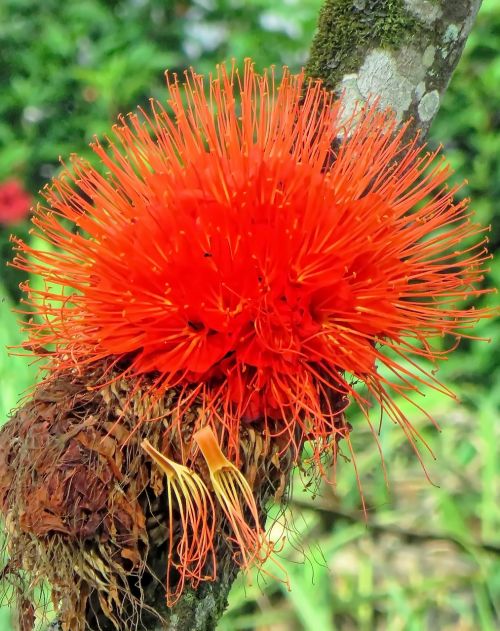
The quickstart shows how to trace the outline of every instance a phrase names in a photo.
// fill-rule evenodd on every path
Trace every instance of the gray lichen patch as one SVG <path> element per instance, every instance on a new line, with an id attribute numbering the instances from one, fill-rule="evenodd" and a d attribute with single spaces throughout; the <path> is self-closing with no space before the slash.
<path id="1" fill-rule="evenodd" d="M 366 58 L 360 69 L 357 81 L 357 86 L 364 99 L 377 96 L 381 108 L 391 107 L 395 112 L 399 121 L 403 118 L 404 114 L 411 104 L 414 86 L 412 82 L 398 71 L 396 62 L 390 53 L 379 49 L 371 52 Z"/>
<path id="2" fill-rule="evenodd" d="M 399 73 L 411 81 L 415 85 L 424 79 L 427 70 L 430 57 L 434 55 L 434 46 L 428 46 L 424 52 L 411 45 L 402 45 L 397 54 L 392 56 L 396 59 Z"/>
<path id="3" fill-rule="evenodd" d="M 415 92 L 415 96 L 418 102 L 419 101 L 420 101 L 426 91 L 426 85 L 424 81 L 421 81 L 417 86 Z"/>
<path id="4" fill-rule="evenodd" d="M 436 48 L 432 45 L 428 45 L 423 53 L 410 46 L 402 46 L 397 56 L 387 49 L 375 49 L 367 54 L 358 72 L 345 75 L 340 83 L 338 92 L 344 93 L 344 105 L 346 118 L 353 110 L 358 102 L 377 97 L 381 108 L 391 107 L 396 114 L 398 121 L 402 121 L 413 103 L 419 103 L 426 94 L 425 78 L 427 69 L 433 64 Z M 422 108 L 425 117 L 430 110 L 434 101 L 434 97 L 427 97 Z"/>
<path id="5" fill-rule="evenodd" d="M 431 67 L 433 63 L 434 62 L 436 49 L 433 45 L 429 45 L 425 50 L 423 55 L 422 60 L 423 65 L 427 68 Z"/>
<path id="6" fill-rule="evenodd" d="M 344 76 L 339 86 L 338 92 L 342 97 L 342 101 L 343 105 L 340 118 L 340 123 L 341 125 L 347 121 L 355 110 L 356 106 L 365 100 L 358 87 L 358 75 L 354 73 Z"/>
<path id="7" fill-rule="evenodd" d="M 453 23 L 448 25 L 444 34 L 443 39 L 443 45 L 441 49 L 441 54 L 443 58 L 447 58 L 450 52 L 450 48 L 458 38 L 460 33 L 460 28 L 455 24 Z"/>
<path id="8" fill-rule="evenodd" d="M 443 38 L 443 42 L 444 44 L 448 44 L 455 41 L 460 33 L 460 29 L 457 25 L 452 23 L 448 25 L 444 34 Z"/>
<path id="9" fill-rule="evenodd" d="M 431 0 L 404 0 L 404 3 L 408 11 L 422 22 L 428 25 L 432 24 L 442 16 L 442 10 L 436 3 Z M 451 1 L 455 0 L 448 0 Z"/>
<path id="10" fill-rule="evenodd" d="M 438 110 L 440 105 L 440 96 L 438 90 L 433 90 L 433 91 L 426 93 L 421 99 L 418 105 L 418 114 L 421 121 L 425 122 L 430 121 L 434 117 Z"/>

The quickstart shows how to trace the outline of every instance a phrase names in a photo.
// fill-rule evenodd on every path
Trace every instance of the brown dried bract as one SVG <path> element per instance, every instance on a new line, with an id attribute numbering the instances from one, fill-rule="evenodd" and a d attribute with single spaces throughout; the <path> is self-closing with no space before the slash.
<path id="1" fill-rule="evenodd" d="M 113 374 L 101 367 L 79 376 L 73 373 L 42 383 L 31 398 L 0 431 L 0 508 L 5 517 L 6 545 L 9 561 L 3 573 L 16 587 L 23 615 L 32 611 L 28 603 L 36 601 L 34 590 L 47 583 L 52 587 L 52 600 L 64 631 L 105 628 L 133 629 L 148 616 L 160 616 L 153 606 L 168 585 L 169 604 L 180 594 L 179 582 L 189 578 L 194 588 L 203 580 L 214 580 L 217 574 L 216 565 L 234 559 L 234 534 L 221 508 L 215 506 L 214 553 L 207 555 L 206 567 L 198 567 L 196 576 L 180 571 L 182 543 L 182 506 L 170 504 L 166 477 L 140 446 L 144 440 L 174 461 L 193 468 L 215 499 L 208 471 L 191 438 L 200 420 L 200 408 L 197 401 L 180 419 L 176 417 L 177 395 L 174 390 L 153 397 L 151 383 L 112 378 Z M 282 496 L 294 460 L 290 453 L 285 453 L 279 440 L 260 441 L 258 428 L 249 426 L 241 431 L 241 471 L 249 478 L 260 512 L 271 495 Z"/>

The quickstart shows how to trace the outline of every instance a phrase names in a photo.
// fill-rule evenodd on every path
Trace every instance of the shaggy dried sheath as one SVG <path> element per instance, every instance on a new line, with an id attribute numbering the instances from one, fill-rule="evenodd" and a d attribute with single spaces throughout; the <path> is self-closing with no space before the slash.
<path id="1" fill-rule="evenodd" d="M 188 580 L 195 589 L 201 580 L 217 580 L 217 567 L 225 572 L 238 553 L 233 543 L 233 530 L 219 507 L 214 507 L 209 495 L 210 480 L 202 457 L 190 463 L 190 470 L 175 463 L 190 440 L 200 408 L 194 407 L 183 415 L 182 434 L 171 430 L 170 414 L 177 404 L 177 394 L 170 390 L 162 400 L 155 401 L 156 422 L 140 423 L 152 402 L 146 394 L 147 384 L 130 399 L 133 382 L 121 379 L 95 390 L 103 372 L 97 368 L 81 377 L 66 374 L 39 387 L 33 397 L 0 431 L 0 502 L 6 516 L 9 562 L 5 572 L 26 605 L 20 611 L 21 622 L 25 619 L 30 598 L 36 600 L 34 590 L 47 580 L 54 587 L 53 598 L 63 629 L 73 631 L 84 629 L 86 623 L 94 630 L 112 621 L 118 629 L 133 629 L 137 623 L 160 615 L 150 608 L 167 585 L 168 605 L 173 606 Z M 252 478 L 258 509 L 259 529 L 270 490 L 275 488 L 275 499 L 280 499 L 292 462 L 291 454 L 277 457 L 282 449 L 280 441 L 261 441 L 259 427 L 247 429 L 242 437 L 246 446 L 259 444 L 246 456 L 242 474 Z M 154 449 L 172 455 L 172 469 L 184 469 L 184 476 L 196 480 L 192 496 L 197 502 L 190 512 L 191 524 L 184 519 L 182 493 L 172 498 L 172 471 L 165 477 L 139 444 L 147 440 L 149 454 Z M 212 528 L 203 530 L 201 509 L 209 504 Z M 198 499 L 202 488 L 205 492 L 205 500 Z M 123 412 L 123 403 L 128 401 L 128 410 Z"/>
<path id="2" fill-rule="evenodd" d="M 168 76 L 168 109 L 153 101 L 149 110 L 120 120 L 106 149 L 99 141 L 93 146 L 105 173 L 75 157 L 69 168 L 44 191 L 48 204 L 35 210 L 35 232 L 53 247 L 43 252 L 17 240 L 15 266 L 42 277 L 44 288 L 25 287 L 29 321 L 26 347 L 47 358 L 45 382 L 3 430 L 2 509 L 8 517 L 11 572 L 22 568 L 23 548 L 32 544 L 49 563 L 26 568 L 36 581 L 46 577 L 56 587 L 55 598 L 67 629 L 82 625 L 92 603 L 121 629 L 136 619 L 153 543 L 147 500 L 160 497 L 164 538 L 159 547 L 168 604 L 172 606 L 188 584 L 195 590 L 218 578 L 219 563 L 262 564 L 276 547 L 264 534 L 263 509 L 271 488 L 283 492 L 291 465 L 299 463 L 304 442 L 311 441 L 313 468 L 322 475 L 324 459 L 336 460 L 340 438 L 352 453 L 344 411 L 349 394 L 369 419 L 369 407 L 374 400 L 400 425 L 417 452 L 418 433 L 395 403 L 394 394 L 409 400 L 425 385 L 448 392 L 417 360 L 435 363 L 448 354 L 432 346 L 432 336 L 451 336 L 452 348 L 484 313 L 464 306 L 464 299 L 480 295 L 487 252 L 482 228 L 473 222 L 466 201 L 454 202 L 455 191 L 445 184 L 451 171 L 435 153 L 421 153 L 416 139 L 408 143 L 393 114 L 368 105 L 346 118 L 339 103 L 317 83 L 285 72 L 279 84 L 271 74 L 258 75 L 248 61 L 242 74 L 221 67 L 207 85 L 201 76 L 187 72 L 185 85 Z M 115 494 L 143 512 L 142 522 L 115 525 Z M 97 456 L 109 464 L 95 468 L 99 477 L 74 486 L 66 461 L 85 472 Z M 101 535 L 107 546 L 99 557 L 110 570 L 91 575 L 92 562 L 80 563 L 81 550 L 100 548 Z M 39 396 L 56 397 L 59 388 L 70 391 L 61 409 L 44 418 Z M 37 444 L 19 445 L 18 436 L 47 435 L 37 460 Z M 122 387 L 111 419 L 102 397 Z M 94 442 L 86 436 L 79 424 L 93 418 Z M 38 492 L 54 523 L 39 518 Z M 84 493 L 98 487 L 98 507 Z M 113 457 L 99 451 L 112 440 Z M 75 583 L 86 587 L 77 602 Z M 71 567 L 60 576 L 52 567 Z"/>

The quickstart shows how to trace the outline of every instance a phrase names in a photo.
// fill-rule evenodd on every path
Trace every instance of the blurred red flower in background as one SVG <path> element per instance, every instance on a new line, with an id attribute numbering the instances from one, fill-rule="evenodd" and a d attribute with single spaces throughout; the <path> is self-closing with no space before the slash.
<path id="1" fill-rule="evenodd" d="M 18 223 L 27 217 L 32 203 L 32 198 L 24 189 L 21 183 L 15 179 L 11 179 L 0 183 L 0 224 L 6 225 L 10 225 Z"/>

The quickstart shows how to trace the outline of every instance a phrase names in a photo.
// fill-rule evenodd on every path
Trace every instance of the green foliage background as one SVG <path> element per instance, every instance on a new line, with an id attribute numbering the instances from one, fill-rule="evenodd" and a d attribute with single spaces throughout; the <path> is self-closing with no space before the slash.
<path id="1" fill-rule="evenodd" d="M 440 378 L 460 395 L 460 403 L 429 392 L 424 405 L 445 430 L 440 435 L 413 410 L 412 419 L 434 448 L 437 460 L 427 457 L 426 465 L 434 486 L 429 484 L 399 430 L 384 423 L 381 437 L 390 483 L 387 489 L 374 443 L 361 419 L 351 415 L 364 494 L 370 508 L 368 522 L 364 522 L 352 466 L 341 465 L 336 489 L 324 489 L 314 502 L 297 487 L 287 521 L 294 524 L 292 542 L 283 552 L 292 582 L 292 593 L 270 580 L 240 581 L 232 591 L 230 608 L 219 627 L 225 631 L 250 628 L 257 631 L 410 630 L 494 630 L 500 627 L 500 546 L 499 471 L 500 345 L 497 320 L 482 323 L 477 335 L 493 338 L 490 343 L 466 342 L 441 369 Z M 89 155 L 87 144 L 94 134 L 104 134 L 119 112 L 125 113 L 151 96 L 164 97 L 163 69 L 178 70 L 193 64 L 199 71 L 211 71 L 219 60 L 252 56 L 258 67 L 286 64 L 297 70 L 305 62 L 321 0 L 183 0 L 166 2 L 162 0 L 1 0 L 0 11 L 0 182 L 15 175 L 34 195 L 58 169 L 58 158 L 74 152 Z M 500 248 L 500 2 L 485 0 L 474 30 L 432 130 L 431 143 L 443 143 L 458 180 L 468 179 L 461 194 L 470 196 L 481 221 L 492 224 L 491 248 Z M 19 298 L 17 286 L 22 276 L 4 266 L 10 256 L 9 229 L 0 228 L 0 419 L 5 419 L 23 390 L 33 382 L 35 372 L 22 357 L 8 357 L 4 347 L 18 343 L 22 335 L 11 309 Z M 496 257 L 488 283 L 500 285 L 500 257 Z M 10 610 L 0 609 L 0 629 L 10 630 Z M 28 224 L 21 224 L 14 231 L 28 239 Z M 486 300 L 493 304 L 498 296 L 492 295 Z M 280 533 L 280 521 L 273 527 Z"/>

